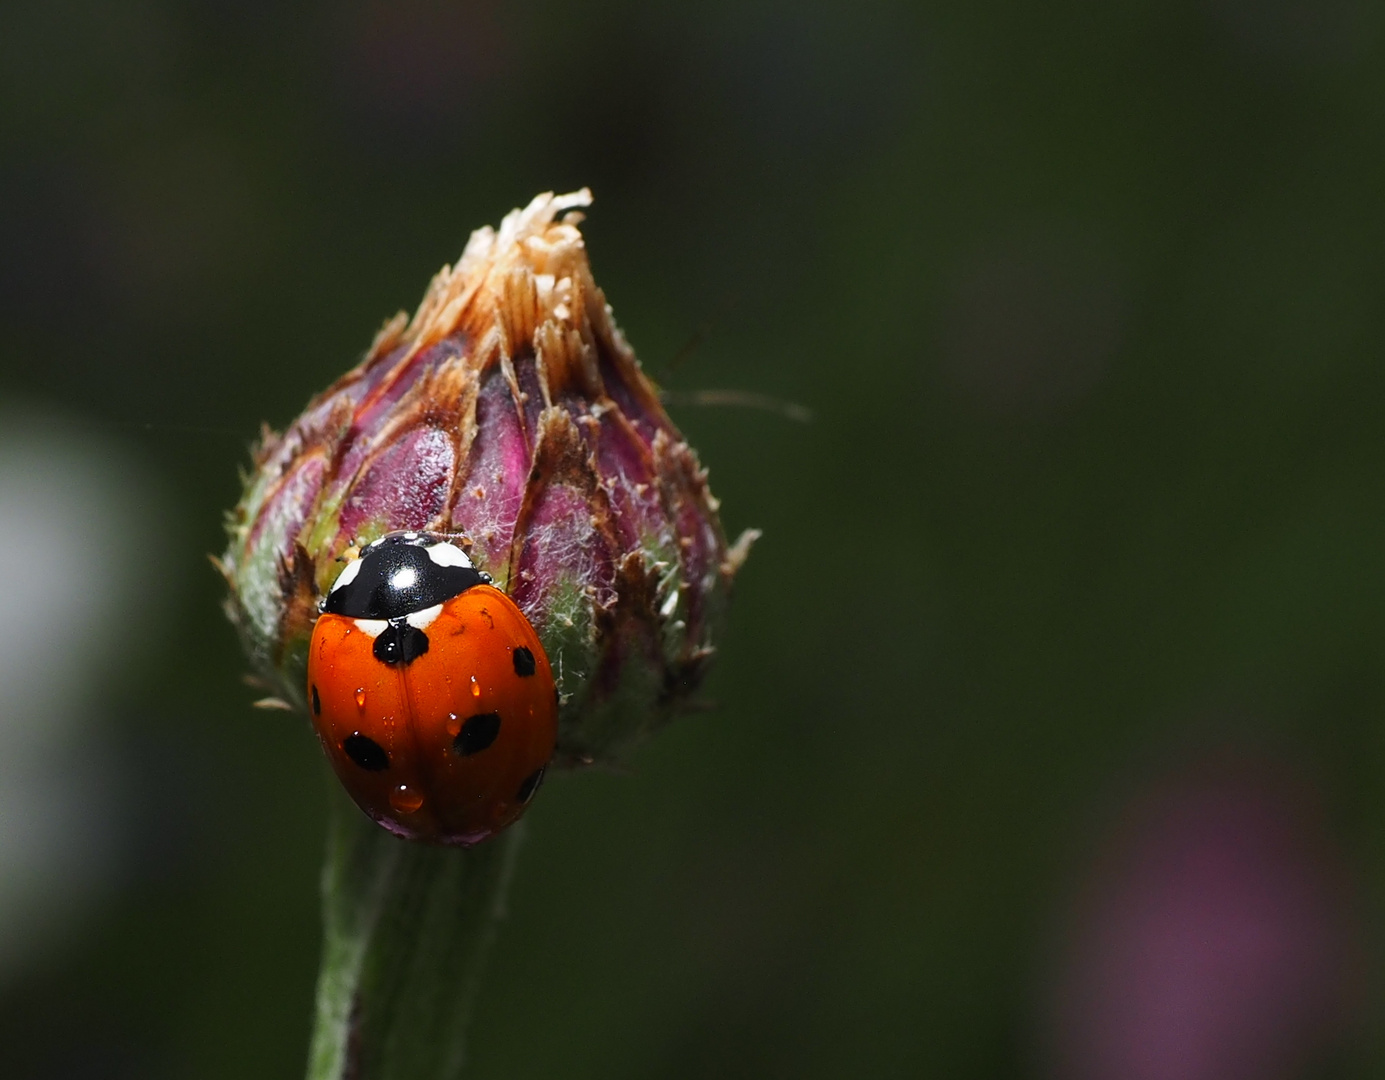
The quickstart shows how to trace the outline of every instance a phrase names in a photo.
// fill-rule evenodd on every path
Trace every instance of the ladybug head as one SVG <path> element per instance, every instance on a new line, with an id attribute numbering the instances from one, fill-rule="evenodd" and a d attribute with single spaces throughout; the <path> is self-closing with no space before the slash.
<path id="1" fill-rule="evenodd" d="M 334 582 L 323 605 L 323 611 L 352 618 L 395 619 L 437 605 L 475 585 L 487 582 L 488 578 L 474 568 L 468 556 L 457 545 L 431 534 L 410 531 L 389 533 L 365 547 L 358 558 L 348 563 Z"/>

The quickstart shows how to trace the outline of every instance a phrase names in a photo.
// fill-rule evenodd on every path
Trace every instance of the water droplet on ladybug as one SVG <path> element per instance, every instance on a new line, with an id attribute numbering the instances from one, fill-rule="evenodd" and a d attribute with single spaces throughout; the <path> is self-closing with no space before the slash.
<path id="1" fill-rule="evenodd" d="M 424 799 L 423 794 L 405 784 L 401 784 L 391 790 L 389 797 L 390 804 L 398 812 L 407 814 L 415 812 L 423 806 Z"/>
<path id="2" fill-rule="evenodd" d="M 474 698 L 479 698 L 481 694 L 481 689 L 474 674 L 471 678 L 471 693 Z"/>
<path id="3" fill-rule="evenodd" d="M 354 695 L 356 703 L 359 709 L 364 710 L 366 703 L 366 692 L 364 688 L 357 688 Z"/>
<path id="4" fill-rule="evenodd" d="M 458 714 L 449 712 L 445 727 L 449 736 L 454 737 L 460 732 L 462 724 Z"/>

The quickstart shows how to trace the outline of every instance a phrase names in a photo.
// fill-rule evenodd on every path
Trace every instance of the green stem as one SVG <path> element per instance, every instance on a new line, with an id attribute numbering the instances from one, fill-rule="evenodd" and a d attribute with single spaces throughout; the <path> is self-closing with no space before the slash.
<path id="1" fill-rule="evenodd" d="M 307 1080 L 455 1080 L 461 1073 L 466 1028 L 490 943 L 495 936 L 520 840 L 519 826 L 472 850 L 449 849 L 402 841 L 373 823 L 343 798 L 334 798 L 323 878 L 324 950 L 317 990 L 316 1014 Z"/>

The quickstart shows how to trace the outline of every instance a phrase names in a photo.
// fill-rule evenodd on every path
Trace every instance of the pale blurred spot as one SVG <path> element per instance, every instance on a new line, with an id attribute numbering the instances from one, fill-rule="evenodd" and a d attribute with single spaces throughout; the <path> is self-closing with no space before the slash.
<path id="1" fill-rule="evenodd" d="M 962 393 L 986 410 L 1001 415 L 1031 416 L 1048 414 L 1072 404 L 1095 385 L 1120 343 L 1127 302 L 1114 265 L 1098 245 L 1070 233 L 1039 229 L 978 253 L 961 270 L 944 320 L 943 359 L 946 373 Z"/>
<path id="2" fill-rule="evenodd" d="M 0 621 L 0 916 L 0 981 L 89 910 L 116 870 L 121 852 L 122 782 L 109 732 L 100 722 L 121 666 L 147 655 L 165 595 L 156 572 L 163 511 L 150 494 L 151 484 L 136 460 L 120 446 L 94 436 L 72 422 L 37 416 L 35 409 L 0 405 L 0 577 L 5 615 Z"/>
<path id="3" fill-rule="evenodd" d="M 1363 948 L 1345 865 L 1326 829 L 1311 789 L 1282 766 L 1217 758 L 1171 779 L 1131 801 L 1120 817 L 1070 914 L 1048 1010 L 1054 1075 L 1061 1080 L 1284 1080 L 1301 1075 L 1344 1034 L 1355 1008 Z"/>

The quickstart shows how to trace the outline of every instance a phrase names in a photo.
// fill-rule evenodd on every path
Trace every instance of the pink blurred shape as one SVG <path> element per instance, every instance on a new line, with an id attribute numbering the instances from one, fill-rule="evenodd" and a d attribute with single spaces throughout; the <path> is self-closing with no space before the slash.
<path id="1" fill-rule="evenodd" d="M 1053 998 L 1055 1072 L 1066 1080 L 1275 1080 L 1295 1076 L 1344 1033 L 1356 998 L 1361 947 L 1344 864 L 1330 840 L 1310 788 L 1268 765 L 1220 760 L 1174 778 L 1130 803 L 1075 905 Z"/>

